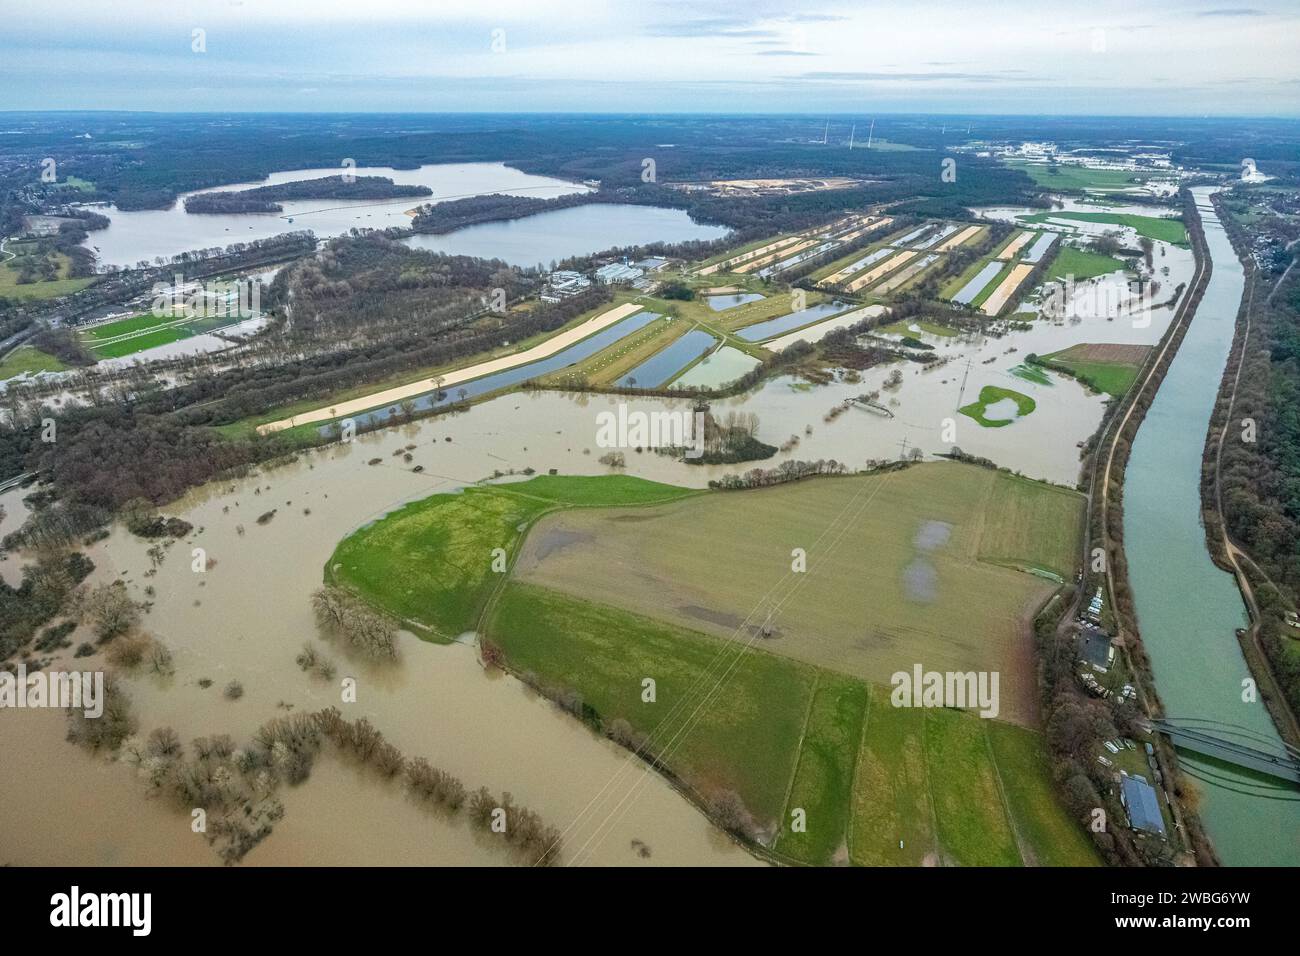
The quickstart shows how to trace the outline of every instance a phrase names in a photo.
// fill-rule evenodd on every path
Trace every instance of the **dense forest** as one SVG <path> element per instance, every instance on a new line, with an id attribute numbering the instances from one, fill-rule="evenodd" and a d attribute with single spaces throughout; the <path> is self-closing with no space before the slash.
<path id="1" fill-rule="evenodd" d="M 1251 577 L 1261 607 L 1260 642 L 1294 714 L 1300 712 L 1300 633 L 1285 623 L 1285 615 L 1300 599 L 1300 272 L 1258 269 L 1247 256 L 1247 288 L 1245 309 L 1249 310 L 1250 344 L 1242 351 L 1240 337 L 1233 357 L 1242 363 L 1231 420 L 1227 421 L 1222 451 L 1220 478 L 1223 512 L 1229 532 L 1270 580 Z M 1223 217 L 1237 248 L 1248 248 L 1249 234 L 1229 216 Z M 1220 395 L 1220 408 L 1227 402 L 1226 395 Z"/>
<path id="2" fill-rule="evenodd" d="M 347 176 L 339 175 L 252 188 L 244 190 L 203 193 L 186 198 L 184 205 L 186 212 L 201 214 L 283 212 L 280 201 L 321 199 L 368 200 L 429 196 L 433 192 L 428 186 L 395 184 L 391 178 L 376 176 Z"/>
<path id="3" fill-rule="evenodd" d="M 59 117 L 15 113 L 12 132 L 0 146 L 0 228 L 13 233 L 16 218 L 56 199 L 112 202 L 120 209 L 168 208 L 180 193 L 261 179 L 276 171 L 346 163 L 407 169 L 427 163 L 502 162 L 528 172 L 575 180 L 600 179 L 602 190 L 649 187 L 661 203 L 681 205 L 662 184 L 720 178 L 846 176 L 867 181 L 864 187 L 729 203 L 698 198 L 704 220 L 739 224 L 707 214 L 707 208 L 764 207 L 768 216 L 811 211 L 812 205 L 829 214 L 864 202 L 931 197 L 944 202 L 1019 202 L 1032 200 L 1036 192 L 1026 176 L 967 153 L 954 183 L 940 180 L 941 149 L 965 139 L 956 135 L 934 143 L 926 122 L 902 119 L 877 124 L 884 134 L 902 142 L 917 138 L 918 148 L 897 150 L 849 150 L 839 143 L 822 144 L 813 123 L 796 117 L 610 117 L 595 121 L 585 117 L 497 116 L 344 116 L 325 127 L 312 117 L 250 115 L 210 117 L 72 113 Z M 39 180 L 44 158 L 56 160 L 60 182 L 46 185 Z M 84 184 L 77 190 L 63 184 L 68 175 Z M 258 199 L 292 198 L 261 195 Z"/>

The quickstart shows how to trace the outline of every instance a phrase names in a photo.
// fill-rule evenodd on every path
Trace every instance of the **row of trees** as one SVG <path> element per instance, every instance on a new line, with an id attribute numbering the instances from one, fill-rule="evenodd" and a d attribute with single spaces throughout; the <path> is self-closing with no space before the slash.
<path id="1" fill-rule="evenodd" d="M 377 660 L 393 660 L 397 658 L 396 629 L 390 620 L 370 608 L 342 589 L 334 586 L 325 586 L 312 594 L 312 606 L 318 625 L 328 633 L 345 638 L 350 645 L 367 657 Z"/>
<path id="2" fill-rule="evenodd" d="M 1248 275 L 1243 311 L 1249 307 L 1250 341 L 1244 349 L 1240 331 L 1221 394 L 1212 441 L 1224 430 L 1219 474 L 1223 515 L 1230 537 L 1240 543 L 1272 582 L 1253 580 L 1256 597 L 1261 605 L 1259 640 L 1293 713 L 1300 713 L 1300 642 L 1284 617 L 1300 598 L 1300 452 L 1300 278 L 1294 270 L 1280 278 L 1258 268 L 1250 255 L 1251 233 L 1223 205 L 1223 219 Z M 1213 510 L 1213 455 L 1207 453 L 1202 491 L 1207 503 L 1207 532 L 1219 526 Z M 1229 421 L 1227 403 L 1234 383 L 1236 391 Z M 1233 374 L 1239 361 L 1240 375 Z"/>
<path id="3" fill-rule="evenodd" d="M 831 476 L 842 475 L 847 472 L 847 465 L 834 459 L 819 459 L 815 461 L 806 461 L 789 459 L 782 462 L 776 467 L 771 469 L 753 468 L 740 475 L 726 475 L 720 479 L 710 480 L 709 486 L 716 489 L 733 490 L 772 486 L 815 476 Z"/>

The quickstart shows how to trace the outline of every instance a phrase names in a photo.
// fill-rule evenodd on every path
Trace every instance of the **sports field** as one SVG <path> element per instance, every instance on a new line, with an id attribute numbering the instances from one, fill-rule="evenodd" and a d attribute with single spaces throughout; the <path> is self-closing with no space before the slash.
<path id="1" fill-rule="evenodd" d="M 152 313 L 142 313 L 92 327 L 82 332 L 80 338 L 83 345 L 99 358 L 121 357 L 239 323 L 244 318 L 237 315 L 217 316 L 196 315 L 192 317 L 159 316 Z"/>

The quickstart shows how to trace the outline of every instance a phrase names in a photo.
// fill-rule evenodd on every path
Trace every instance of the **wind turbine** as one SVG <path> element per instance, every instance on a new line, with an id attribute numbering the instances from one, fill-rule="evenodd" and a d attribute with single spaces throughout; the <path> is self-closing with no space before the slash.
<path id="1" fill-rule="evenodd" d="M 824 130 L 823 139 L 823 145 L 827 144 L 827 140 L 829 125 L 829 119 L 828 119 L 825 126 Z"/>
<path id="2" fill-rule="evenodd" d="M 874 131 L 874 118 L 871 122 L 867 147 L 869 149 L 871 148 L 873 135 Z"/>
<path id="3" fill-rule="evenodd" d="M 851 134 L 850 143 L 848 148 L 851 150 L 854 148 L 854 140 L 856 128 L 856 124 L 854 123 L 851 129 Z"/>

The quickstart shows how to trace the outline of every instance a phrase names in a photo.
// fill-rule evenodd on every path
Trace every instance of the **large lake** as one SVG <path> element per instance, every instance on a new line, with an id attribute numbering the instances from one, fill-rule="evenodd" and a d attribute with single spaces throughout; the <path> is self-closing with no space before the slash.
<path id="1" fill-rule="evenodd" d="M 217 214 L 188 214 L 183 201 L 194 192 L 182 194 L 171 208 L 164 210 L 122 211 L 113 206 L 98 209 L 112 220 L 108 228 L 92 233 L 85 244 L 97 251 L 100 264 L 134 266 L 143 259 L 151 262 L 158 256 L 169 258 L 182 252 L 256 240 L 291 231 L 311 229 L 320 239 L 340 235 L 352 228 L 409 227 L 411 210 L 422 204 L 495 193 L 550 198 L 590 191 L 586 186 L 548 177 L 531 175 L 499 163 L 433 164 L 403 171 L 385 167 L 356 167 L 356 176 L 382 176 L 404 185 L 422 185 L 431 188 L 433 196 L 378 200 L 302 200 L 281 202 L 283 213 Z M 233 184 L 197 192 L 222 192 L 341 175 L 341 166 L 276 172 L 261 182 Z"/>
<path id="2" fill-rule="evenodd" d="M 729 231 L 724 227 L 694 223 L 684 210 L 640 205 L 594 203 L 507 221 L 478 224 L 440 235 L 417 235 L 408 240 L 412 246 L 446 253 L 500 259 L 510 264 L 525 267 L 541 265 L 546 267 L 567 257 L 587 254 L 615 247 L 645 244 L 661 241 L 670 243 L 721 238 Z"/>

